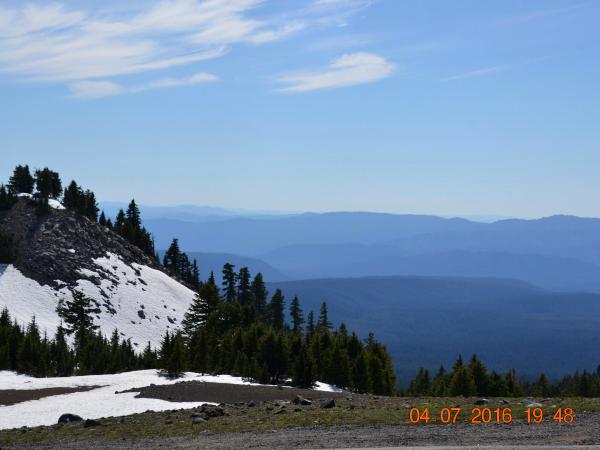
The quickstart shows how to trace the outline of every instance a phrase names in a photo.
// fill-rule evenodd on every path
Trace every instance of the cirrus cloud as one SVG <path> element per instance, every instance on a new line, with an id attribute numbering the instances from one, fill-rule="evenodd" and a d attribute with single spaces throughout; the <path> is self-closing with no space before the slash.
<path id="1" fill-rule="evenodd" d="M 280 92 L 291 93 L 299 93 L 325 89 L 340 88 L 379 81 L 390 76 L 394 71 L 396 66 L 382 57 L 371 53 L 359 52 L 344 55 L 332 61 L 325 69 L 318 71 L 293 74 L 280 77 L 277 81 L 289 85 L 280 89 Z"/>

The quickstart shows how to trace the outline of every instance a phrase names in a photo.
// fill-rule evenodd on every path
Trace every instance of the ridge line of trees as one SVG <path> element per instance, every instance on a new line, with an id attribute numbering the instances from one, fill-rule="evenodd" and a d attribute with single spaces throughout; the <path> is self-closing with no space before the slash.
<path id="1" fill-rule="evenodd" d="M 432 377 L 427 369 L 421 368 L 404 393 L 409 396 L 420 397 L 428 396 L 435 397 L 475 396 L 484 397 L 520 397 L 525 395 L 540 397 L 565 396 L 576 397 L 600 397 L 600 365 L 594 373 L 585 370 L 566 376 L 553 384 L 543 372 L 533 381 L 519 380 L 515 369 L 510 369 L 504 374 L 488 370 L 484 363 L 474 354 L 466 364 L 460 355 L 454 364 L 451 371 L 447 371 L 442 365 Z"/>

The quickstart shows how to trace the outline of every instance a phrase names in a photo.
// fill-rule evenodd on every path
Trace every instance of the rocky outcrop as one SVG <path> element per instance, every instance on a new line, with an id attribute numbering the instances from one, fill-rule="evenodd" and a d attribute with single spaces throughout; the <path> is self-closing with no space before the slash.
<path id="1" fill-rule="evenodd" d="M 136 263 L 156 268 L 155 262 L 136 247 L 115 233 L 73 211 L 53 209 L 47 214 L 37 215 L 35 207 L 25 198 L 18 201 L 10 210 L 4 211 L 0 217 L 0 233 L 12 237 L 14 265 L 26 276 L 40 283 L 57 288 L 74 285 L 79 280 L 88 278 L 91 282 L 98 282 L 97 277 L 88 277 L 81 273 L 81 269 L 97 270 L 93 263 L 93 259 L 105 256 L 107 252 L 118 254 L 126 264 Z"/>

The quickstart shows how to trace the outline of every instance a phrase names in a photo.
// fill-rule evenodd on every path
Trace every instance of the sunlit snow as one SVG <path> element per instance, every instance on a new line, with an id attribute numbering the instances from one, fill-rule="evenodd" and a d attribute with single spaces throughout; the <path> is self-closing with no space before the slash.
<path id="1" fill-rule="evenodd" d="M 227 375 L 205 375 L 189 372 L 182 378 L 174 380 L 162 377 L 156 370 L 144 370 L 118 374 L 53 378 L 35 378 L 6 371 L 0 371 L 0 389 L 32 390 L 62 387 L 103 386 L 89 391 L 44 397 L 38 400 L 29 401 L 7 406 L 0 406 L 0 429 L 15 428 L 23 426 L 34 426 L 55 424 L 62 413 L 73 413 L 85 418 L 94 418 L 120 416 L 144 412 L 148 410 L 158 411 L 196 407 L 204 402 L 171 402 L 155 399 L 135 398 L 136 392 L 118 394 L 114 392 L 144 387 L 151 384 L 160 385 L 173 384 L 182 381 L 194 381 L 250 385 L 255 384 L 238 377 Z M 339 390 L 335 387 L 324 383 L 317 382 L 316 390 L 332 392 Z"/>

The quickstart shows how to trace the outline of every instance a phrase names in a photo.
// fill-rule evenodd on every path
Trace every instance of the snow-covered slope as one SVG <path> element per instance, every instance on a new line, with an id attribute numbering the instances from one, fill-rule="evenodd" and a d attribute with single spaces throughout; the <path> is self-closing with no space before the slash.
<path id="1" fill-rule="evenodd" d="M 108 252 L 104 257 L 96 258 L 85 268 L 79 269 L 80 278 L 75 287 L 68 288 L 59 280 L 54 280 L 57 286 L 64 286 L 59 288 L 43 285 L 23 275 L 16 267 L 9 265 L 0 271 L 0 309 L 7 307 L 12 317 L 23 323 L 29 322 L 34 314 L 38 325 L 52 337 L 60 321 L 55 309 L 59 302 L 71 298 L 71 288 L 79 290 L 92 299 L 98 308 L 98 312 L 95 316 L 95 323 L 100 326 L 103 333 L 109 335 L 116 327 L 124 338 L 131 338 L 134 346 L 140 352 L 149 341 L 154 348 L 159 343 L 166 330 L 172 330 L 178 327 L 195 294 L 189 289 L 158 270 L 137 263 L 127 264 L 117 255 Z"/>

